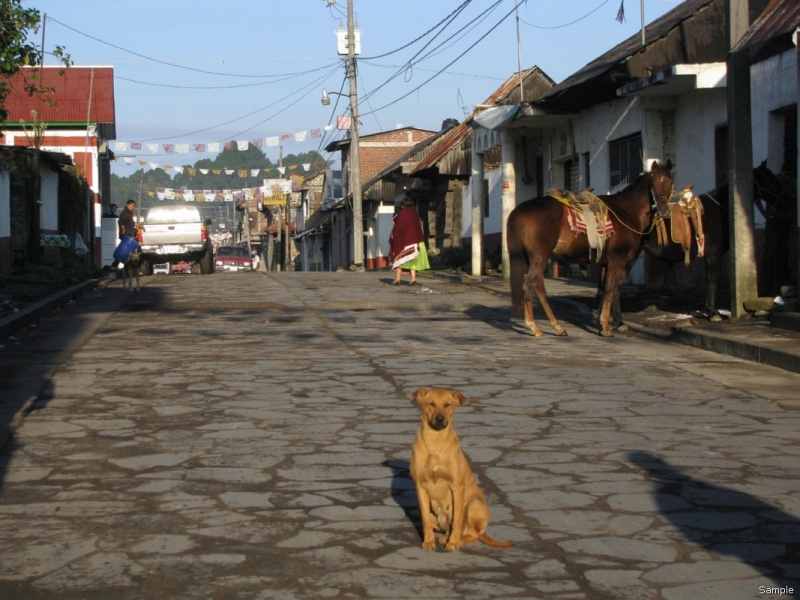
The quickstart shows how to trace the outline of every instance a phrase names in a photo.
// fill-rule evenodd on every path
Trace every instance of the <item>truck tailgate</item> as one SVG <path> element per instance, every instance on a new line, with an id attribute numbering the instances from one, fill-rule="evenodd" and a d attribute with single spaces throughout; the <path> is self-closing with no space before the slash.
<path id="1" fill-rule="evenodd" d="M 203 239 L 201 227 L 201 223 L 177 223 L 173 224 L 146 225 L 146 229 L 143 234 L 142 246 L 163 245 L 196 244 L 202 243 Z"/>

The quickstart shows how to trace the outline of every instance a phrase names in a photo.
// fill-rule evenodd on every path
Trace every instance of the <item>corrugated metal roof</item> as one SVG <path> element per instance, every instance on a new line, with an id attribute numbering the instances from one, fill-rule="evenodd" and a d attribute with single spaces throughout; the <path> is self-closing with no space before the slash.
<path id="1" fill-rule="evenodd" d="M 775 45 L 774 52 L 781 52 L 793 48 L 791 37 L 800 24 L 800 2 L 796 0 L 772 0 L 761 15 L 734 48 L 733 51 L 747 50 L 756 51 L 765 46 L 771 44 Z M 787 38 L 779 41 L 778 38 Z"/>
<path id="2" fill-rule="evenodd" d="M 41 68 L 37 67 L 26 67 L 8 79 L 10 91 L 5 103 L 8 114 L 5 128 L 11 128 L 21 120 L 31 122 L 31 110 L 37 110 L 39 122 L 50 123 L 76 124 L 97 123 L 115 123 L 114 82 L 113 67 L 71 67 L 64 69 L 57 67 L 46 66 Z M 24 81 L 37 77 L 37 85 L 47 88 L 54 87 L 53 102 L 43 101 L 37 96 L 30 97 L 24 90 Z"/>
<path id="3" fill-rule="evenodd" d="M 677 64 L 700 64 L 726 61 L 729 52 L 728 39 L 728 0 L 687 0 L 645 27 L 645 46 L 641 42 L 641 33 L 634 35 L 591 62 L 536 100 L 536 104 L 552 113 L 576 113 L 598 103 L 617 99 L 616 92 L 622 86 Z M 749 18 L 753 23 L 767 6 L 769 0 L 749 0 Z"/>

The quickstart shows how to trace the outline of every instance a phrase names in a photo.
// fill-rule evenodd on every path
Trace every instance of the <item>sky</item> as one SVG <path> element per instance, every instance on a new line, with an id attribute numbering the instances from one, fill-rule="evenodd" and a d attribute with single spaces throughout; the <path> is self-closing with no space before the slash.
<path id="1" fill-rule="evenodd" d="M 284 155 L 317 150 L 328 160 L 339 159 L 323 150 L 330 142 L 344 138 L 347 132 L 336 130 L 337 116 L 347 114 L 348 99 L 333 92 L 349 93 L 343 57 L 337 54 L 337 30 L 347 28 L 347 0 L 80 0 L 22 0 L 22 5 L 46 14 L 46 27 L 31 38 L 47 50 L 63 45 L 76 66 L 113 66 L 115 78 L 116 141 L 110 145 L 119 158 L 112 164 L 112 172 L 123 177 L 147 165 L 187 165 L 215 155 L 193 150 L 201 144 L 263 140 L 262 150 L 274 164 Z M 446 118 L 461 121 L 519 68 L 538 67 L 558 84 L 615 45 L 640 33 L 642 3 L 646 24 L 679 5 L 681 0 L 353 0 L 354 15 L 362 37 L 357 73 L 361 136 L 409 126 L 438 132 Z M 165 154 L 163 145 L 189 144 L 187 154 Z M 118 142 L 141 142 L 143 150 L 122 149 Z M 323 88 L 332 94 L 330 106 L 321 105 Z M 623 2 L 625 19 L 621 24 L 615 19 Z M 57 63 L 47 54 L 45 65 Z"/>

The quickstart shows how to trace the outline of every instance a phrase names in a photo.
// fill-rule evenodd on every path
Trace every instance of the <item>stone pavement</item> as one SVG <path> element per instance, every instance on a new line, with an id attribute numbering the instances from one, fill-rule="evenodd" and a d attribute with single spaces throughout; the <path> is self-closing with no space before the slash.
<path id="1" fill-rule="evenodd" d="M 0 597 L 5 599 L 206 598 L 665 598 L 670 600 L 800 597 L 800 479 L 796 469 L 800 443 L 800 375 L 707 352 L 628 334 L 608 340 L 598 337 L 577 313 L 564 319 L 571 337 L 532 339 L 510 316 L 507 297 L 427 278 L 424 286 L 395 288 L 371 273 L 282 273 L 149 277 L 141 294 L 102 288 L 0 347 L 3 371 L 11 371 L 21 355 L 41 361 L 27 372 L 42 390 L 29 404 L 11 372 L 3 401 L 27 412 L 11 426 L 7 409 L 3 423 L 13 436 L 0 460 Z M 456 414 L 456 428 L 492 510 L 490 535 L 516 544 L 509 550 L 470 544 L 459 553 L 423 552 L 419 547 L 416 499 L 407 466 L 419 416 L 408 396 L 420 385 L 457 387 L 470 399 Z"/>
<path id="2" fill-rule="evenodd" d="M 781 313 L 773 316 L 772 320 L 744 320 L 734 324 L 727 321 L 723 323 L 711 323 L 703 319 L 695 321 L 691 327 L 676 326 L 671 332 L 630 321 L 630 314 L 626 317 L 628 326 L 638 334 L 657 337 L 661 339 L 723 354 L 795 372 L 800 374 L 800 313 Z M 547 292 L 553 303 L 586 319 L 591 317 L 586 304 L 578 299 L 590 300 L 596 296 L 596 287 L 579 280 L 559 279 L 547 279 L 546 284 Z M 435 274 L 436 278 L 477 287 L 491 293 L 509 296 L 508 283 L 499 277 L 474 277 L 465 275 Z M 545 318 L 536 318 L 546 328 L 550 328 Z"/>

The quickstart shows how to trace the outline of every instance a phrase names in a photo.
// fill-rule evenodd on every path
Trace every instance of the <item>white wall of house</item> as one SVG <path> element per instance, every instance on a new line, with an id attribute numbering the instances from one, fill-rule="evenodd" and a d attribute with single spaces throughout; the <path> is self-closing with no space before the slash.
<path id="1" fill-rule="evenodd" d="M 724 87 L 719 89 L 696 90 L 678 98 L 675 113 L 675 167 L 673 171 L 675 178 L 675 187 L 679 189 L 689 184 L 693 184 L 695 193 L 704 193 L 712 190 L 716 187 L 715 174 L 715 130 L 727 125 L 727 93 Z"/>
<path id="2" fill-rule="evenodd" d="M 41 183 L 40 196 L 41 203 L 40 212 L 40 230 L 47 232 L 58 232 L 59 228 L 58 217 L 58 174 L 47 165 L 43 165 L 40 171 L 40 179 Z"/>
<path id="3" fill-rule="evenodd" d="M 751 69 L 751 94 L 753 145 L 753 162 L 755 167 L 767 158 L 767 166 L 775 173 L 779 173 L 784 160 L 783 137 L 784 118 L 773 111 L 797 104 L 798 83 L 797 68 L 797 50 L 791 50 L 753 65 Z"/>
<path id="4" fill-rule="evenodd" d="M 587 152 L 590 156 L 591 184 L 595 194 L 602 195 L 619 191 L 611 189 L 608 143 L 638 133 L 642 133 L 645 150 L 645 159 L 649 158 L 645 136 L 643 106 L 640 98 L 632 97 L 615 102 L 598 105 L 583 112 L 572 121 L 572 133 L 570 137 L 574 140 L 574 149 L 570 141 L 567 154 L 562 155 L 562 140 L 565 133 L 569 131 L 567 126 L 555 130 L 548 144 L 553 150 L 553 187 L 564 187 L 563 162 Z M 581 172 L 581 187 L 586 186 Z"/>
<path id="5" fill-rule="evenodd" d="M 496 169 L 488 170 L 484 172 L 484 178 L 488 180 L 489 194 L 489 203 L 490 207 L 488 217 L 484 215 L 483 235 L 498 233 L 502 230 L 501 207 L 502 185 L 502 170 L 498 168 Z M 462 237 L 472 237 L 472 178 L 462 194 Z"/>
<path id="6" fill-rule="evenodd" d="M 376 233 L 375 237 L 377 244 L 376 258 L 384 257 L 388 257 L 389 251 L 389 239 L 393 225 L 393 217 L 395 213 L 394 206 L 386 204 L 381 204 L 377 212 L 376 219 Z"/>

